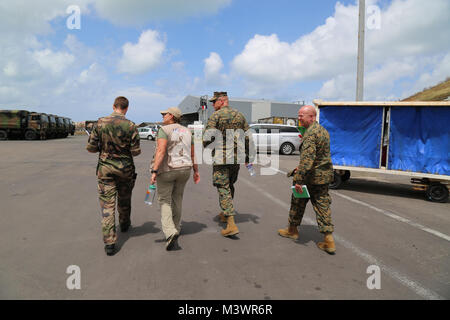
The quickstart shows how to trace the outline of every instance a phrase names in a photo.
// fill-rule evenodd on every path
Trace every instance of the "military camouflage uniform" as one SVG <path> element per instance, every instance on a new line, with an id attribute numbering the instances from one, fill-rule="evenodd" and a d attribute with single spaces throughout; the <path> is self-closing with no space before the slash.
<path id="1" fill-rule="evenodd" d="M 333 179 L 333 168 L 330 153 L 330 143 L 329 134 L 326 129 L 316 122 L 313 122 L 307 130 L 304 136 L 300 152 L 300 159 L 299 164 L 293 178 L 293 184 L 306 185 L 309 191 L 312 205 L 315 212 L 320 233 L 333 232 L 334 227 L 331 221 L 331 213 L 330 209 L 331 199 L 328 192 L 328 185 Z M 296 226 L 300 225 L 303 217 L 306 205 L 310 199 L 306 198 L 295 198 L 292 194 L 291 199 L 291 206 L 289 214 L 289 223 Z"/>
<path id="2" fill-rule="evenodd" d="M 135 168 L 133 158 L 141 153 L 139 136 L 136 125 L 132 122 L 126 119 L 125 116 L 119 113 L 113 112 L 110 116 L 99 119 L 91 132 L 87 146 L 87 150 L 91 152 L 100 152 L 97 169 L 98 187 L 100 205 L 102 212 L 102 227 L 103 239 L 105 244 L 114 244 L 117 238 L 115 224 L 115 216 L 116 196 L 117 194 L 117 204 L 120 224 L 126 225 L 130 225 L 131 203 L 132 190 L 134 186 L 136 178 Z"/>
<path id="3" fill-rule="evenodd" d="M 252 142 L 248 135 L 244 138 L 245 144 L 239 143 L 239 136 L 234 137 L 229 134 L 228 138 L 234 141 L 228 145 L 233 145 L 232 149 L 228 148 L 226 143 L 227 135 L 227 130 L 242 130 L 240 134 L 244 134 L 249 128 L 247 121 L 242 113 L 228 106 L 224 106 L 214 112 L 208 120 L 205 130 L 215 129 L 222 133 L 223 141 L 222 148 L 215 148 L 213 152 L 214 161 L 213 166 L 213 185 L 218 188 L 219 198 L 219 204 L 221 209 L 225 216 L 235 216 L 233 204 L 234 192 L 234 184 L 237 180 L 241 162 L 249 162 L 249 147 Z M 204 141 L 204 146 L 207 146 L 212 142 L 208 141 Z M 245 154 L 245 159 L 239 159 L 239 156 Z"/>

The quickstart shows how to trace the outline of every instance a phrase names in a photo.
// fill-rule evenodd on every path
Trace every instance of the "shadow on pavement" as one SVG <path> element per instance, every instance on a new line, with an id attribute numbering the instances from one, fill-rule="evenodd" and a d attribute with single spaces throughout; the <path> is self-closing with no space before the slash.
<path id="1" fill-rule="evenodd" d="M 258 224 L 259 222 L 260 217 L 252 214 L 242 213 L 236 212 L 235 221 L 236 223 L 253 222 L 254 224 Z"/>
<path id="2" fill-rule="evenodd" d="M 299 238 L 293 242 L 296 242 L 294 243 L 305 245 L 310 242 L 319 243 L 317 242 L 323 241 L 324 236 L 318 231 L 318 227 L 314 225 L 300 225 L 299 230 Z"/>
<path id="3" fill-rule="evenodd" d="M 335 191 L 344 190 L 382 195 L 401 197 L 405 198 L 418 199 L 425 200 L 425 192 L 412 189 L 412 184 L 409 185 L 393 182 L 392 183 L 376 181 L 366 180 L 362 178 L 352 178 L 343 184 Z"/>
<path id="4" fill-rule="evenodd" d="M 120 251 L 122 247 L 129 238 L 134 237 L 142 236 L 151 233 L 157 233 L 161 231 L 160 229 L 155 227 L 155 222 L 149 222 L 145 223 L 140 226 L 134 227 L 133 224 L 127 232 L 120 232 L 120 228 L 117 224 L 117 229 L 118 231 L 117 236 L 116 251 L 118 252 Z"/>
<path id="5" fill-rule="evenodd" d="M 236 211 L 235 219 L 235 223 L 238 224 L 238 223 L 253 222 L 254 224 L 258 224 L 259 222 L 260 217 L 257 216 L 252 214 L 240 213 Z M 228 223 L 224 222 L 221 222 L 218 215 L 216 215 L 213 217 L 213 221 L 220 224 L 225 226 Z"/>
<path id="6" fill-rule="evenodd" d="M 187 222 L 189 221 L 182 221 L 181 224 L 181 230 L 180 235 L 185 235 L 198 233 L 202 231 L 203 229 L 207 228 L 207 224 L 206 226 L 205 224 L 193 221 Z"/>

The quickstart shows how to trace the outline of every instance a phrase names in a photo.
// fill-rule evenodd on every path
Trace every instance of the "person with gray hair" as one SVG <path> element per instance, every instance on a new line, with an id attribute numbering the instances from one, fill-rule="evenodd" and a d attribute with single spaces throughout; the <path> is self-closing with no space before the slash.
<path id="1" fill-rule="evenodd" d="M 163 119 L 163 126 L 158 130 L 156 151 L 151 166 L 151 184 L 157 183 L 157 189 L 158 199 L 161 209 L 161 217 L 162 229 L 166 239 L 166 250 L 171 250 L 175 248 L 181 229 L 181 219 L 183 195 L 185 186 L 189 178 L 191 167 L 194 171 L 193 177 L 195 184 L 199 184 L 200 178 L 198 170 L 198 165 L 196 164 L 191 131 L 180 124 L 181 116 L 180 108 L 172 107 L 161 112 Z"/>

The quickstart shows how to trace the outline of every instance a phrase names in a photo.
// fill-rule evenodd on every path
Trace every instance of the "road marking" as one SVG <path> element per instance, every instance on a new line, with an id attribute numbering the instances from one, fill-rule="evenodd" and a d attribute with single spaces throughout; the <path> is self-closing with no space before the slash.
<path id="1" fill-rule="evenodd" d="M 443 297 L 431 290 L 426 288 L 414 281 L 403 275 L 394 269 L 384 264 L 378 259 L 363 250 L 359 248 L 349 241 L 333 232 L 335 240 L 370 264 L 378 266 L 392 278 L 410 289 L 423 298 L 431 300 L 445 300 Z M 240 178 L 239 180 L 251 187 L 255 189 L 261 194 L 262 194 L 288 211 L 291 207 L 285 202 L 275 197 L 246 179 Z M 303 220 L 304 221 L 311 225 L 315 225 L 314 221 L 308 217 L 304 217 Z"/>
<path id="2" fill-rule="evenodd" d="M 450 242 L 450 236 L 424 226 L 418 223 L 411 221 L 410 220 L 397 215 L 391 212 L 381 209 L 369 204 L 346 195 L 344 195 L 335 191 L 331 191 L 331 193 L 341 197 L 350 201 L 367 207 L 385 215 L 398 221 L 403 222 L 411 226 L 434 235 Z"/>
<path id="3" fill-rule="evenodd" d="M 362 201 L 358 200 L 346 195 L 344 195 L 336 191 L 330 191 L 331 193 L 350 201 L 367 207 L 385 215 L 386 216 L 409 225 L 416 228 L 434 235 L 450 242 L 450 236 L 447 235 L 433 229 L 427 227 L 395 214 L 389 211 L 381 209 Z M 281 170 L 273 168 L 269 168 L 279 173 L 286 175 L 287 173 Z"/>

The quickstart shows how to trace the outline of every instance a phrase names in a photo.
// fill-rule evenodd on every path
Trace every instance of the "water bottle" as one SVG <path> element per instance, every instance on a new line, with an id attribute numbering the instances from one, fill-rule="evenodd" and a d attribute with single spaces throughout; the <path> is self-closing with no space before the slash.
<path id="1" fill-rule="evenodd" d="M 255 176 L 256 174 L 255 170 L 252 164 L 250 163 L 246 165 L 247 168 L 249 172 L 250 176 Z"/>
<path id="2" fill-rule="evenodd" d="M 145 201 L 146 204 L 151 206 L 154 201 L 155 196 L 156 192 L 156 186 L 154 184 L 150 184 L 146 192 Z"/>

